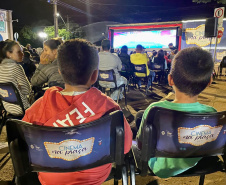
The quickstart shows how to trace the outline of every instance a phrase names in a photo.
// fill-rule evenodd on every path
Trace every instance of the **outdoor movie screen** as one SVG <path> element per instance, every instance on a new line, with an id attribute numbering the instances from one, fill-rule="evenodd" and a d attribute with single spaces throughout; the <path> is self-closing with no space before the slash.
<path id="1" fill-rule="evenodd" d="M 143 47 L 148 48 L 168 48 L 168 44 L 172 42 L 175 47 L 176 45 L 176 36 L 177 30 L 175 29 L 171 30 L 163 30 L 143 31 L 133 31 L 127 32 L 125 31 L 117 32 L 115 30 L 114 35 L 113 48 L 120 48 L 124 45 L 127 45 L 128 48 L 136 48 L 136 45 L 141 44 Z"/>

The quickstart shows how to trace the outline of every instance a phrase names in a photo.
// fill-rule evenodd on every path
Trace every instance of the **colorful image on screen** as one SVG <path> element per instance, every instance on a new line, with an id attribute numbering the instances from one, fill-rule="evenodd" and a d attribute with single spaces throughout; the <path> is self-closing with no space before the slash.
<path id="1" fill-rule="evenodd" d="M 120 48 L 124 45 L 127 45 L 128 48 L 136 48 L 136 45 L 141 44 L 143 47 L 148 48 L 168 48 L 168 44 L 172 42 L 175 47 L 176 43 L 176 31 L 175 29 L 173 30 L 160 30 L 148 31 L 144 31 L 118 32 L 114 32 L 114 38 L 113 47 L 116 48 Z"/>

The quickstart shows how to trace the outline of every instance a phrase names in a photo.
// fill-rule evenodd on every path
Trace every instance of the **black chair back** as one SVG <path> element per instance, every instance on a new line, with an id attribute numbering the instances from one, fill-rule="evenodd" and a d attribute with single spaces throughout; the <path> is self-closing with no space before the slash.
<path id="1" fill-rule="evenodd" d="M 6 124 L 7 130 L 10 153 L 11 155 L 15 173 L 17 177 L 21 177 L 30 172 L 71 172 L 84 170 L 115 162 L 116 166 L 120 168 L 124 161 L 124 126 L 123 113 L 120 111 L 116 111 L 98 120 L 92 122 L 71 127 L 49 127 L 33 125 L 19 120 L 9 119 Z"/>
<path id="2" fill-rule="evenodd" d="M 1 100 L 5 102 L 10 103 L 17 105 L 19 105 L 21 108 L 23 112 L 24 115 L 25 111 L 20 95 L 18 90 L 12 82 L 8 82 L 6 83 L 0 83 L 0 96 Z"/>
<path id="3" fill-rule="evenodd" d="M 134 72 L 139 73 L 144 73 L 147 77 L 146 65 L 145 64 L 137 65 L 134 64 Z"/>
<path id="4" fill-rule="evenodd" d="M 126 65 L 122 63 L 121 73 L 122 72 L 126 72 L 127 70 L 127 66 Z"/>
<path id="5" fill-rule="evenodd" d="M 223 58 L 222 67 L 226 67 L 226 57 Z"/>
<path id="6" fill-rule="evenodd" d="M 182 112 L 159 107 L 155 107 L 150 110 L 146 120 L 145 121 L 144 126 L 145 124 L 143 136 L 146 134 L 145 131 L 149 130 L 148 141 L 148 157 L 161 157 L 182 158 L 203 157 L 207 156 L 224 154 L 226 142 L 226 111 L 222 112 L 212 113 L 199 113 L 201 114 Z M 142 146 L 143 148 L 143 141 Z"/>

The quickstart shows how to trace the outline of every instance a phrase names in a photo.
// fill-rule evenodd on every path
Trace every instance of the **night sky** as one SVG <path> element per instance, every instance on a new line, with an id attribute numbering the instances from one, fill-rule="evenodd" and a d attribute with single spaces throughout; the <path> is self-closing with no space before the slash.
<path id="1" fill-rule="evenodd" d="M 68 15 L 71 21 L 78 23 L 81 25 L 85 25 L 89 23 L 103 21 L 112 21 L 124 23 L 134 23 L 151 22 L 174 21 L 212 17 L 213 15 L 214 8 L 222 6 L 222 5 L 216 3 L 198 4 L 192 2 L 192 0 L 176 0 L 172 1 L 168 0 L 160 0 L 156 1 L 146 0 L 98 0 L 59 0 L 58 10 L 66 22 L 66 16 Z M 0 0 L 0 9 L 4 9 L 13 10 L 13 19 L 19 19 L 19 23 L 13 22 L 14 30 L 19 30 L 25 25 L 46 26 L 53 25 L 53 6 L 46 1 L 48 0 Z M 86 13 L 80 13 L 77 11 L 84 12 Z"/>

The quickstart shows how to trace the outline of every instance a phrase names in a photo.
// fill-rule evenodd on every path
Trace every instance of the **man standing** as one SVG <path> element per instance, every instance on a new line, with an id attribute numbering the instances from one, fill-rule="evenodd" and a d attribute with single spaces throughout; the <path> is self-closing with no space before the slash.
<path id="1" fill-rule="evenodd" d="M 169 43 L 168 47 L 170 48 L 168 49 L 174 50 L 178 48 L 174 46 L 173 47 L 173 43 Z"/>
<path id="2" fill-rule="evenodd" d="M 127 79 L 119 74 L 119 71 L 121 71 L 122 65 L 122 63 L 119 57 L 111 53 L 110 52 L 110 40 L 104 39 L 101 44 L 103 51 L 101 52 L 99 52 L 99 70 L 114 70 L 116 77 L 117 86 L 119 86 L 123 84 L 127 84 Z M 114 84 L 111 82 L 100 82 L 101 87 L 114 88 Z M 118 94 L 118 90 L 116 90 L 111 94 L 111 98 L 116 101 L 117 99 Z M 121 91 L 121 93 L 119 97 L 119 99 L 122 99 L 123 97 L 123 91 Z"/>

